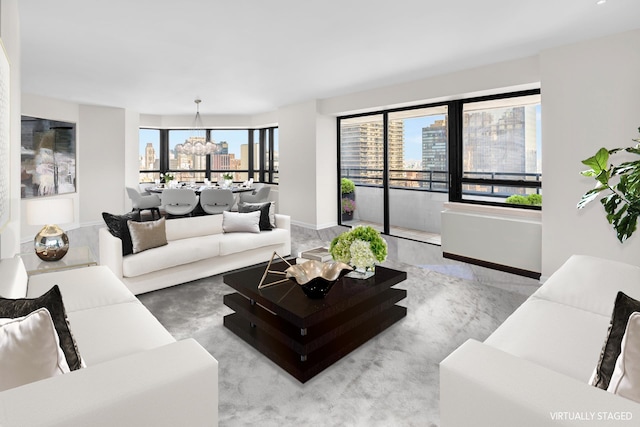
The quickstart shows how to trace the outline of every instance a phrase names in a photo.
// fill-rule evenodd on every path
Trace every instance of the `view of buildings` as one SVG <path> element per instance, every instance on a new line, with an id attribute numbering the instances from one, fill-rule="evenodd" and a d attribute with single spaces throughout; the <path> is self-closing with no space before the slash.
<path id="1" fill-rule="evenodd" d="M 539 180 L 541 170 L 538 133 L 539 104 L 532 104 L 465 111 L 463 115 L 463 169 L 465 177 Z M 448 121 L 446 113 L 429 116 L 389 120 L 388 140 L 389 176 L 391 186 L 418 188 L 433 191 L 448 191 Z M 348 177 L 358 184 L 381 185 L 383 166 L 383 125 L 382 116 L 365 116 L 341 121 L 341 162 L 342 176 Z M 482 193 L 496 190 L 477 185 L 465 185 L 465 191 Z M 419 136 L 420 140 L 419 153 L 411 147 Z M 519 189 L 501 189 L 516 193 Z"/>

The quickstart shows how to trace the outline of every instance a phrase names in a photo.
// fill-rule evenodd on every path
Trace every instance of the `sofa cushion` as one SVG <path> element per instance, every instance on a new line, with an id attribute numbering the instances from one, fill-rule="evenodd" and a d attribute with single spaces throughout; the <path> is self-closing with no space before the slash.
<path id="1" fill-rule="evenodd" d="M 634 312 L 629 318 L 621 344 L 621 351 L 616 361 L 615 368 L 612 374 L 607 391 L 614 393 L 640 403 L 640 312 Z"/>
<path id="2" fill-rule="evenodd" d="M 272 228 L 276 228 L 275 204 L 274 200 L 269 202 L 264 202 L 270 204 L 269 209 L 269 219 L 271 227 Z M 247 202 L 243 202 L 240 204 L 246 207 L 256 206 L 260 206 L 264 204 L 262 203 Z"/>
<path id="3" fill-rule="evenodd" d="M 43 294 L 54 285 L 58 284 L 67 313 L 86 309 L 125 302 L 138 301 L 122 281 L 117 278 L 107 266 L 93 266 L 30 276 L 27 297 L 32 298 Z"/>
<path id="4" fill-rule="evenodd" d="M 615 302 L 607 334 L 605 339 L 591 384 L 599 388 L 607 389 L 618 357 L 621 351 L 621 343 L 631 314 L 640 310 L 640 302 L 628 296 L 622 292 L 618 292 Z"/>
<path id="5" fill-rule="evenodd" d="M 138 221 L 140 217 L 139 211 L 137 212 L 133 212 L 123 215 L 116 215 L 104 212 L 102 214 L 104 220 L 110 233 L 121 240 L 122 244 L 122 255 L 128 255 L 133 253 L 133 249 L 130 232 L 127 223 L 130 220 Z"/>
<path id="6" fill-rule="evenodd" d="M 238 206 L 238 211 L 241 213 L 245 213 L 257 211 L 260 211 L 259 227 L 261 231 L 271 230 L 273 227 L 270 218 L 270 212 L 272 204 L 269 202 L 265 203 L 254 203 L 250 204 L 246 203 L 240 203 Z"/>
<path id="7" fill-rule="evenodd" d="M 50 290 L 38 297 L 29 299 L 28 298 L 10 299 L 0 298 L 0 318 L 15 318 L 24 316 L 40 308 L 47 308 L 53 320 L 54 325 L 59 337 L 60 345 L 65 355 L 68 365 L 71 370 L 75 370 L 81 368 L 81 358 L 73 336 L 71 332 L 61 294 L 58 286 L 53 286 Z"/>
<path id="8" fill-rule="evenodd" d="M 558 302 L 602 315 L 610 318 L 617 292 L 621 291 L 633 298 L 640 300 L 640 267 L 618 262 L 590 256 L 578 255 L 573 255 L 552 275 L 545 282 L 535 293 L 536 297 Z M 615 284 L 615 286 L 609 286 L 604 284 Z"/>
<path id="9" fill-rule="evenodd" d="M 40 308 L 25 316 L 12 319 L 0 319 L 0 380 L 0 391 L 70 372 L 65 356 L 59 345 L 59 340 L 49 311 L 45 308 Z"/>
<path id="10" fill-rule="evenodd" d="M 9 298 L 22 298 L 26 296 L 27 290 L 28 276 L 23 262 L 20 257 L 14 257 L 0 260 L 0 297 Z"/>
<path id="11" fill-rule="evenodd" d="M 93 365 L 131 354 L 144 351 L 174 342 L 176 341 L 158 321 L 138 300 L 134 302 L 124 303 L 101 307 L 69 313 L 70 322 L 74 325 L 74 332 L 79 346 L 83 351 L 83 357 L 89 367 Z"/>
<path id="12" fill-rule="evenodd" d="M 554 302 L 532 297 L 523 304 L 492 334 L 488 337 L 485 343 L 511 354 L 572 377 L 586 384 L 590 377 L 597 362 L 602 344 L 602 337 L 606 335 L 609 319 L 603 316 Z"/>
<path id="13" fill-rule="evenodd" d="M 146 250 L 166 245 L 167 243 L 165 223 L 166 222 L 165 218 L 160 218 L 159 220 L 136 223 L 136 222 L 128 221 L 128 225 L 131 236 L 134 254 L 142 252 Z"/>
<path id="14" fill-rule="evenodd" d="M 203 215 L 205 216 L 200 216 L 185 218 L 179 218 L 167 220 L 166 225 L 166 236 L 168 241 L 172 241 L 182 239 L 194 237 L 221 234 L 223 233 L 222 226 L 222 219 L 221 215 Z"/>
<path id="15" fill-rule="evenodd" d="M 288 230 L 282 229 L 274 229 L 268 232 L 252 233 L 225 233 L 220 240 L 220 255 L 227 255 L 246 251 L 257 248 L 274 245 L 279 245 L 285 243 L 288 237 Z"/>
<path id="16" fill-rule="evenodd" d="M 134 277 L 168 268 L 218 256 L 220 253 L 220 240 L 223 234 L 216 234 L 200 237 L 186 238 L 178 240 L 169 241 L 167 245 L 156 248 L 128 256 L 123 259 L 123 275 L 126 277 Z"/>
<path id="17" fill-rule="evenodd" d="M 246 232 L 249 233 L 260 233 L 260 229 L 259 225 L 261 213 L 259 212 L 252 212 L 246 213 L 223 211 L 223 222 L 222 224 L 224 233 Z"/>

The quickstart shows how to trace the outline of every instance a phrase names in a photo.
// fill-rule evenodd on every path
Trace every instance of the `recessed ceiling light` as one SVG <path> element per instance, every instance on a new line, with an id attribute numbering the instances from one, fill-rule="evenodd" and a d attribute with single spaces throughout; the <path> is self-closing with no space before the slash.
<path id="1" fill-rule="evenodd" d="M 606 3 L 608 1 L 606 0 L 599 0 L 595 3 L 598 5 L 601 5 Z"/>

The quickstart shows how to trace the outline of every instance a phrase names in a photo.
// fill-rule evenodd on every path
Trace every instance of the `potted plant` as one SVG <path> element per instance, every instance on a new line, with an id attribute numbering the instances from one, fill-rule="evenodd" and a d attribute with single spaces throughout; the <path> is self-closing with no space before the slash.
<path id="1" fill-rule="evenodd" d="M 341 178 L 341 194 L 343 198 L 345 197 L 349 198 L 353 200 L 355 199 L 355 186 L 352 180 L 351 180 L 347 178 Z"/>
<path id="2" fill-rule="evenodd" d="M 606 213 L 606 218 L 616 231 L 617 237 L 621 243 L 631 236 L 636 229 L 638 217 L 640 213 L 640 160 L 623 161 L 617 165 L 609 164 L 610 157 L 622 151 L 640 156 L 640 139 L 632 139 L 639 144 L 631 147 L 610 149 L 600 148 L 595 155 L 581 162 L 591 168 L 580 173 L 585 176 L 592 177 L 596 180 L 596 187 L 583 195 L 577 206 L 579 210 L 598 197 Z"/>
<path id="3" fill-rule="evenodd" d="M 232 185 L 233 181 L 233 175 L 230 173 L 223 173 L 222 178 L 223 176 L 224 183 L 226 187 L 228 187 Z"/>
<path id="4" fill-rule="evenodd" d="M 387 254 L 387 245 L 385 240 L 381 236 L 379 232 L 370 226 L 357 226 L 349 231 L 345 232 L 334 238 L 330 245 L 329 251 L 334 260 L 346 263 L 350 265 L 354 268 L 354 272 L 347 274 L 351 277 L 364 278 L 371 277 L 375 271 L 375 264 L 386 260 Z"/>
<path id="5" fill-rule="evenodd" d="M 342 221 L 348 221 L 353 219 L 353 216 L 356 206 L 355 200 L 343 197 L 342 200 L 341 205 Z"/>

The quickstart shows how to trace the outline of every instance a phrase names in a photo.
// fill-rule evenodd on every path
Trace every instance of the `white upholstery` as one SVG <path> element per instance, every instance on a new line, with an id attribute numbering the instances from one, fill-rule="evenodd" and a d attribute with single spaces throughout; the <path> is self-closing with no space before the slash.
<path id="1" fill-rule="evenodd" d="M 239 200 L 241 202 L 256 203 L 267 202 L 271 187 L 267 186 L 262 186 L 262 187 L 250 193 L 240 193 Z"/>
<path id="2" fill-rule="evenodd" d="M 25 296 L 27 292 L 28 277 L 25 269 L 21 268 L 22 264 L 22 260 L 16 256 L 15 258 L 3 259 L 0 263 L 0 296 L 6 298 L 21 298 Z"/>
<path id="3" fill-rule="evenodd" d="M 60 287 L 71 329 L 87 367 L 63 375 L 59 375 L 0 392 L 0 426 L 62 426 L 69 427 L 92 426 L 133 426 L 150 425 L 164 427 L 179 425 L 200 426 L 216 426 L 218 413 L 217 361 L 194 340 L 176 341 L 157 320 L 107 267 L 101 266 L 75 269 L 32 276 L 26 285 L 21 282 L 26 273 L 21 258 L 0 260 L 0 272 L 9 273 L 2 277 L 4 286 L 13 297 L 38 296 L 56 284 Z M 14 277 L 14 282 L 4 281 L 5 277 Z"/>
<path id="4" fill-rule="evenodd" d="M 122 266 L 125 277 L 135 277 L 155 271 L 173 267 L 204 259 L 215 257 L 220 254 L 220 242 L 222 235 L 209 235 L 173 240 L 166 245 L 161 247 L 124 257 Z"/>
<path id="5" fill-rule="evenodd" d="M 232 191 L 228 189 L 205 189 L 201 191 L 200 198 L 200 204 L 203 210 L 208 214 L 220 214 L 224 211 L 229 211 L 235 203 L 235 197 Z"/>
<path id="6" fill-rule="evenodd" d="M 165 208 L 165 212 L 170 215 L 174 215 L 178 216 L 190 214 L 194 210 L 198 203 L 198 198 L 193 190 L 189 189 L 164 189 L 162 195 L 162 202 Z"/>
<path id="7" fill-rule="evenodd" d="M 99 229 L 100 255 L 100 264 L 106 266 L 135 294 L 152 291 L 267 261 L 271 258 L 274 251 L 283 256 L 291 255 L 290 216 L 276 214 L 276 229 L 256 233 L 222 233 L 222 215 L 209 215 L 167 220 L 166 227 L 168 245 L 123 257 L 120 240 L 110 234 L 106 228 Z"/>
<path id="8" fill-rule="evenodd" d="M 158 217 L 160 217 L 159 207 L 161 204 L 161 200 L 157 195 L 153 194 L 143 195 L 139 193 L 136 189 L 130 187 L 126 187 L 127 193 L 132 202 L 132 206 L 134 210 L 138 211 L 147 210 L 151 210 L 153 216 L 157 213 Z"/>
<path id="9" fill-rule="evenodd" d="M 167 240 L 171 241 L 193 237 L 196 237 L 211 234 L 220 234 L 223 232 L 222 227 L 222 217 L 217 215 L 209 215 L 195 218 L 182 218 L 172 219 L 166 223 L 166 228 Z"/>
<path id="10" fill-rule="evenodd" d="M 640 268 L 605 259 L 574 255 L 557 271 L 483 343 L 468 340 L 440 363 L 440 411 L 442 427 L 469 425 L 481 427 L 509 426 L 540 427 L 586 425 L 585 421 L 556 418 L 558 413 L 591 413 L 595 414 L 618 413 L 631 414 L 635 423 L 640 417 L 640 404 L 589 385 L 589 379 L 597 363 L 606 337 L 616 295 L 619 290 L 638 299 L 640 291 Z M 594 425 L 620 425 L 621 420 L 595 420 Z"/>
<path id="11" fill-rule="evenodd" d="M 76 340 L 81 356 L 89 366 L 175 342 L 175 340 L 158 321 L 140 302 L 136 301 L 99 307 L 88 310 L 77 311 L 68 313 L 68 317 L 73 335 Z"/>

